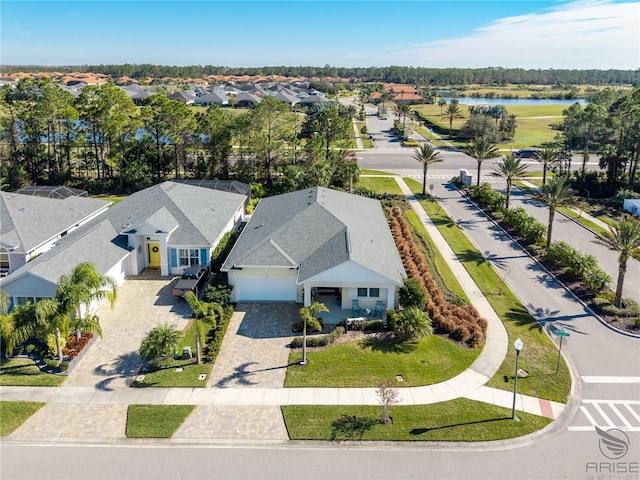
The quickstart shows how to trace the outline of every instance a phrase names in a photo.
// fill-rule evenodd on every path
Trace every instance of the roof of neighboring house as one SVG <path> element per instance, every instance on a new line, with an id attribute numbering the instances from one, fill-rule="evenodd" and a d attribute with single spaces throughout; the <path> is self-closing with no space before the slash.
<path id="1" fill-rule="evenodd" d="M 169 246 L 212 245 L 235 212 L 244 205 L 245 196 L 233 193 L 168 181 L 135 193 L 109 209 L 106 215 L 116 230 L 121 231 L 130 230 L 145 224 L 151 224 L 166 231 L 173 231 L 167 243 Z"/>
<path id="2" fill-rule="evenodd" d="M 46 198 L 39 196 L 5 192 L 0 192 L 0 243 L 18 252 L 29 252 L 75 225 L 107 208 L 110 202 L 96 199 L 76 196 L 70 196 L 66 198 Z"/>
<path id="3" fill-rule="evenodd" d="M 405 276 L 404 269 L 380 202 L 376 200 L 320 187 L 316 187 L 262 199 L 221 269 L 227 271 L 234 268 L 251 267 L 298 267 L 298 281 L 301 282 L 346 261 L 353 261 L 399 284 Z"/>
<path id="4" fill-rule="evenodd" d="M 274 95 L 273 96 L 274 98 L 279 100 L 284 103 L 288 104 L 293 105 L 299 102 L 301 100 L 297 97 L 291 92 L 283 89 L 278 92 Z"/>
<path id="5" fill-rule="evenodd" d="M 204 102 L 219 103 L 221 104 L 229 101 L 229 97 L 225 93 L 221 91 L 213 91 L 197 98 L 193 101 L 196 103 Z"/>
<path id="6" fill-rule="evenodd" d="M 414 93 L 406 93 L 402 92 L 402 93 L 395 94 L 392 98 L 393 101 L 406 101 L 419 100 L 423 100 L 423 98 L 421 95 Z"/>
<path id="7" fill-rule="evenodd" d="M 235 99 L 236 103 L 245 102 L 258 103 L 262 100 L 257 96 L 250 93 L 244 92 L 239 94 L 235 97 Z"/>
<path id="8" fill-rule="evenodd" d="M 196 95 L 190 91 L 178 91 L 167 95 L 168 99 L 180 101 L 186 103 L 192 103 L 196 99 Z"/>
<path id="9" fill-rule="evenodd" d="M 125 232 L 145 234 L 150 235 L 171 232 L 167 245 L 172 246 L 200 246 L 213 245 L 239 208 L 243 207 L 246 197 L 239 194 L 168 181 L 135 193 L 110 208 L 103 214 L 60 239 L 55 247 L 33 259 L 4 279 L 0 280 L 0 287 L 29 274 L 56 283 L 61 275 L 69 272 L 75 264 L 85 261 L 90 261 L 95 264 L 99 273 L 104 274 L 129 252 Z M 39 197 L 24 196 L 31 199 L 46 200 Z M 62 200 L 48 200 L 52 202 L 62 202 Z"/>

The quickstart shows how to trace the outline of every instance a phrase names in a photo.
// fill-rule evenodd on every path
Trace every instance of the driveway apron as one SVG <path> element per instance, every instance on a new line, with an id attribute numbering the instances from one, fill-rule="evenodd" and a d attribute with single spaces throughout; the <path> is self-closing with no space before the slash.
<path id="1" fill-rule="evenodd" d="M 166 322 L 182 329 L 186 326 L 191 316 L 189 307 L 184 301 L 173 297 L 171 291 L 171 279 L 167 277 L 160 277 L 155 270 L 145 270 L 142 275 L 130 277 L 119 287 L 117 300 L 113 310 L 108 303 L 101 306 L 96 313 L 99 317 L 104 336 L 94 342 L 71 372 L 63 385 L 68 387 L 77 386 L 89 386 L 108 391 L 127 387 L 138 373 L 141 363 L 138 353 L 141 342 L 149 330 Z"/>

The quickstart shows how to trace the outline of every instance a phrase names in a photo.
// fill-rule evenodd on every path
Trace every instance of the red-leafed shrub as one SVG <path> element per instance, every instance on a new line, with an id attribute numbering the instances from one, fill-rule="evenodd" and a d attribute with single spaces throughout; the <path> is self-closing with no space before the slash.
<path id="1" fill-rule="evenodd" d="M 430 274 L 421 252 L 413 240 L 410 228 L 403 215 L 402 210 L 398 207 L 387 207 L 386 211 L 390 228 L 408 277 L 416 279 L 426 294 L 425 310 L 429 315 L 436 330 L 447 332 L 452 338 L 465 343 L 472 347 L 476 347 L 483 341 L 487 326 L 487 320 L 482 318 L 473 305 L 458 306 L 446 301 L 434 279 Z"/>

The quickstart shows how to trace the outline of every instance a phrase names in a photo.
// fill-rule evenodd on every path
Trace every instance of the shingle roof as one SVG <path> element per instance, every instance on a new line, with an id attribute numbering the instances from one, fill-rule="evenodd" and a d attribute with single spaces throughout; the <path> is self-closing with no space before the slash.
<path id="1" fill-rule="evenodd" d="M 400 284 L 404 275 L 404 270 L 380 203 L 376 200 L 318 187 L 262 199 L 225 262 L 222 270 L 254 266 L 299 268 L 297 281 L 301 282 L 339 264 L 351 260 Z"/>
<path id="2" fill-rule="evenodd" d="M 5 192 L 0 192 L 0 241 L 6 246 L 13 246 L 16 252 L 29 252 L 40 245 L 107 207 L 110 202 L 86 197 L 72 196 L 63 199 L 57 198 L 46 198 L 35 195 L 27 195 Z"/>

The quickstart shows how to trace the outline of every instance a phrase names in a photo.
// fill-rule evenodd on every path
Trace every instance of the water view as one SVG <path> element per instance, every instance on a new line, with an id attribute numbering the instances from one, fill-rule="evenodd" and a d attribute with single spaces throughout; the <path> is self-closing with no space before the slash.
<path id="1" fill-rule="evenodd" d="M 565 105 L 569 106 L 577 102 L 583 105 L 587 105 L 588 101 L 584 99 L 520 99 L 486 98 L 464 97 L 457 97 L 459 104 L 466 105 Z M 453 97 L 440 97 L 443 98 L 449 103 Z"/>

